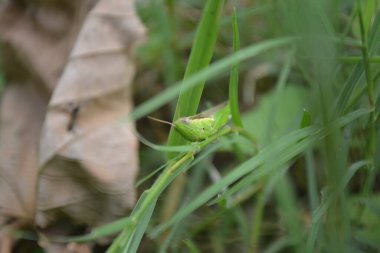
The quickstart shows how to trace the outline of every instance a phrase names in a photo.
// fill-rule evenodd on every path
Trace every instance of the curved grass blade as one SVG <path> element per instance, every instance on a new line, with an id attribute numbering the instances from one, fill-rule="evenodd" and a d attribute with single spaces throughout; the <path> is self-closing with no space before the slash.
<path id="1" fill-rule="evenodd" d="M 151 178 L 159 172 L 161 171 L 166 167 L 172 162 L 179 159 L 181 156 L 181 154 L 171 160 L 165 163 L 146 176 L 140 179 L 135 185 L 136 188 L 138 188 L 141 184 L 145 182 Z"/>
<path id="2" fill-rule="evenodd" d="M 239 70 L 239 62 L 237 62 L 237 63 L 233 65 L 231 71 L 230 76 L 229 91 L 229 95 L 230 111 L 232 118 L 233 125 L 243 128 L 243 124 L 241 120 L 238 101 L 238 92 Z M 239 32 L 238 27 L 236 11 L 234 8 L 233 17 L 233 52 L 235 53 L 239 50 L 240 46 Z"/>
<path id="3" fill-rule="evenodd" d="M 135 130 L 135 135 L 137 136 L 141 143 L 153 149 L 158 151 L 169 152 L 187 152 L 192 151 L 195 149 L 194 145 L 185 145 L 177 146 L 159 145 L 155 144 L 151 142 L 144 137 L 136 131 Z"/>
<path id="4" fill-rule="evenodd" d="M 127 233 L 126 234 L 123 233 L 120 234 L 116 241 L 116 243 L 120 237 L 120 241 L 124 241 L 122 245 L 114 244 L 117 245 L 112 248 L 113 244 L 111 247 L 107 252 L 108 253 L 117 253 L 121 252 L 128 253 L 133 253 L 137 252 L 138 247 L 145 232 L 150 220 L 157 202 L 157 198 L 155 200 L 151 202 L 147 209 L 137 223 L 136 227 L 133 231 L 133 232 L 128 230 L 130 229 L 125 229 L 123 232 Z M 129 234 L 129 233 L 133 234 L 131 236 L 125 235 L 128 234 Z"/>

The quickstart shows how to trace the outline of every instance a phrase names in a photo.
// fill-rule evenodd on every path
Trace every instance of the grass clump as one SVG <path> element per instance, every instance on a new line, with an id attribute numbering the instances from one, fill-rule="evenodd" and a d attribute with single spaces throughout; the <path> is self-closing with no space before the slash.
<path id="1" fill-rule="evenodd" d="M 377 68 L 380 43 L 380 8 L 376 0 L 358 1 L 321 0 L 257 1 L 253 3 L 208 0 L 204 5 L 199 1 L 148 1 L 140 5 L 140 13 L 148 25 L 159 21 L 167 37 L 158 39 L 162 34 L 153 33 L 151 40 L 143 47 L 150 49 L 141 55 L 147 64 L 157 64 L 158 59 L 146 54 L 164 47 L 163 68 L 156 70 L 166 88 L 154 97 L 137 106 L 130 116 L 135 120 L 143 118 L 179 96 L 173 119 L 196 114 L 201 99 L 218 102 L 228 100 L 233 122 L 205 140 L 191 144 L 172 128 L 169 134 L 167 146 L 149 145 L 160 152 L 166 152 L 166 166 L 144 183 L 145 189 L 131 215 L 77 240 L 86 240 L 121 231 L 107 252 L 136 252 L 139 247 L 142 253 L 145 244 L 153 245 L 155 252 L 377 252 L 380 247 L 379 144 L 379 74 Z M 143 13 L 154 7 L 161 14 L 150 17 Z M 196 28 L 194 20 L 183 13 L 192 13 L 201 20 Z M 189 38 L 193 38 L 189 60 L 186 56 Z M 183 80 L 178 81 L 178 73 L 185 73 Z M 174 75 L 166 66 L 175 66 Z M 177 46 L 166 47 L 167 41 Z M 139 125 L 143 133 L 147 126 Z"/>

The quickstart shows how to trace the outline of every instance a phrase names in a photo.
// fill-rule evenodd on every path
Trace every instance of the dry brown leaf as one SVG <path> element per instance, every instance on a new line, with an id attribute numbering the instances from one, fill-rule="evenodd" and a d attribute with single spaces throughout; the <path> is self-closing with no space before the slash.
<path id="1" fill-rule="evenodd" d="M 145 35 L 145 30 L 135 13 L 133 1 L 117 0 L 84 0 L 80 1 L 55 0 L 51 1 L 12 1 L 8 4 L 0 3 L 0 46 L 5 55 L 5 70 L 9 79 L 15 81 L 2 93 L 0 123 L 0 219 L 5 222 L 9 217 L 15 217 L 24 221 L 28 224 L 35 222 L 42 228 L 64 217 L 69 218 L 71 222 L 95 226 L 125 215 L 135 202 L 134 182 L 138 169 L 138 143 L 133 133 L 133 124 L 122 123 L 120 119 L 129 113 L 132 108 L 131 95 L 131 85 L 135 72 L 135 67 L 132 56 L 133 49 Z M 46 252 L 87 252 L 85 248 L 66 246 L 58 248 L 53 243 L 45 247 Z M 23 2 L 19 7 L 15 2 Z M 61 230 L 70 233 L 70 229 Z M 51 95 L 50 102 L 46 99 Z"/>
<path id="2" fill-rule="evenodd" d="M 20 69 L 20 66 L 15 66 L 8 63 L 6 64 L 8 76 L 12 71 L 15 78 L 19 79 L 20 75 L 27 75 L 27 78 L 35 80 L 48 94 L 53 90 L 62 71 L 65 63 L 79 26 L 82 14 L 69 17 L 66 12 L 40 5 L 35 4 L 29 7 L 22 8 L 14 4 L 0 4 L 0 36 L 2 41 L 8 44 L 10 48 L 21 61 L 24 68 Z M 55 36 L 45 30 L 40 28 L 41 19 L 46 19 L 46 13 L 55 13 L 55 18 L 50 17 L 50 21 L 44 21 L 47 23 L 57 23 L 57 20 L 61 20 L 60 23 L 55 25 L 56 29 L 61 29 L 62 33 L 59 37 Z M 79 4 L 75 4 L 77 8 L 80 9 Z M 29 73 L 23 73 L 26 69 Z M 11 56 L 7 58 L 12 58 L 15 56 Z M 33 4 L 31 0 L 29 4 Z"/>
<path id="3" fill-rule="evenodd" d="M 145 31 L 135 14 L 132 1 L 118 0 L 104 0 L 98 2 L 88 15 L 78 36 L 71 54 L 50 101 L 42 133 L 40 148 L 40 159 L 41 173 L 38 194 L 38 208 L 37 225 L 45 226 L 62 214 L 69 217 L 75 222 L 91 225 L 98 225 L 124 215 L 133 206 L 135 199 L 134 181 L 138 170 L 137 151 L 138 142 L 133 134 L 133 125 L 119 122 L 131 109 L 131 84 L 135 71 L 135 67 L 129 52 L 143 36 Z"/>
<path id="4" fill-rule="evenodd" d="M 46 107 L 46 101 L 40 97 L 34 88 L 29 85 L 24 85 L 12 84 L 4 91 L 1 104 L 0 133 L 0 214 L 7 217 L 16 217 L 32 221 L 35 210 L 36 183 L 38 168 L 37 144 Z"/>

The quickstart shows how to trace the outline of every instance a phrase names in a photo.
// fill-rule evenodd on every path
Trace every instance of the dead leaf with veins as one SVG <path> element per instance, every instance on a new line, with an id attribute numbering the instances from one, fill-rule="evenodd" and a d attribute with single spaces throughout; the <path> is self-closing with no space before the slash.
<path id="1" fill-rule="evenodd" d="M 0 131 L 0 216 L 3 223 L 12 218 L 22 220 L 27 224 L 47 228 L 52 226 L 63 217 L 73 224 L 81 224 L 93 227 L 126 215 L 135 204 L 136 194 L 134 185 L 138 170 L 138 142 L 133 133 L 134 125 L 120 121 L 133 109 L 132 96 L 132 84 L 135 73 L 133 51 L 145 36 L 145 29 L 136 14 L 133 1 L 117 0 L 105 0 L 57 1 L 12 1 L 0 4 L 0 48 L 3 53 L 4 69 L 8 82 L 1 101 Z"/>
<path id="2" fill-rule="evenodd" d="M 131 110 L 131 85 L 135 71 L 131 50 L 145 33 L 134 12 L 132 1 L 107 0 L 98 2 L 88 15 L 78 36 L 68 61 L 50 100 L 41 138 L 40 151 L 40 165 L 41 171 L 39 184 L 37 225 L 44 226 L 56 218 L 57 214 L 65 214 L 77 223 L 83 222 L 91 226 L 99 225 L 124 215 L 133 207 L 135 200 L 134 182 L 138 172 L 137 147 L 138 143 L 133 133 L 133 124 L 121 123 L 120 119 L 126 116 Z"/>

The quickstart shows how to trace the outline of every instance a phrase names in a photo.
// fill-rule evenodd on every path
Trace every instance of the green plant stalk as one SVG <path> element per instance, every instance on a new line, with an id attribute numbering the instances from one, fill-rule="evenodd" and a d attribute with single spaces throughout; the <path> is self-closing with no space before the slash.
<path id="1" fill-rule="evenodd" d="M 283 223 L 289 235 L 290 236 L 294 237 L 295 241 L 294 245 L 292 245 L 293 249 L 293 252 L 304 253 L 306 248 L 305 246 L 302 226 L 301 221 L 299 218 L 301 214 L 297 205 L 296 196 L 289 177 L 286 172 L 276 181 L 274 188 L 274 194 L 278 203 L 278 207 L 280 211 L 280 215 L 282 218 Z"/>
<path id="2" fill-rule="evenodd" d="M 363 57 L 365 74 L 367 82 L 367 93 L 370 109 L 371 111 L 369 116 L 369 120 L 370 136 L 368 146 L 368 153 L 369 171 L 364 187 L 364 191 L 367 195 L 372 187 L 374 179 L 374 175 L 375 176 L 373 167 L 374 163 L 374 158 L 376 146 L 376 130 L 375 107 L 374 88 L 374 84 L 370 67 L 369 58 L 367 36 L 366 30 L 364 24 L 364 20 L 361 6 L 360 1 L 357 1 L 358 6 L 358 10 L 360 29 L 362 44 L 362 53 Z"/>
<path id="3" fill-rule="evenodd" d="M 131 235 L 136 228 L 138 223 L 141 218 L 145 213 L 151 203 L 155 202 L 158 197 L 170 182 L 172 180 L 172 176 L 176 171 L 179 168 L 188 161 L 193 158 L 193 152 L 188 152 L 181 158 L 168 167 L 160 176 L 151 188 L 145 191 L 146 197 L 144 201 L 138 211 L 130 217 L 131 224 L 125 228 L 115 241 L 115 242 L 107 252 L 108 253 L 118 253 L 121 247 L 122 239 L 123 237 L 128 240 Z"/>
<path id="4" fill-rule="evenodd" d="M 317 178 L 316 172 L 315 163 L 312 151 L 312 149 L 308 149 L 305 154 L 306 164 L 307 184 L 308 190 L 308 195 L 310 203 L 311 210 L 314 211 L 317 207 L 319 203 L 318 193 Z"/>
<path id="5" fill-rule="evenodd" d="M 152 0 L 151 5 L 158 9 L 154 12 L 155 20 L 158 24 L 160 28 L 161 35 L 165 40 L 165 46 L 162 52 L 163 64 L 165 65 L 164 76 L 165 84 L 168 85 L 172 84 L 180 78 L 180 67 L 179 60 L 177 56 L 177 42 L 174 35 L 176 32 L 174 13 L 169 13 L 164 8 L 162 1 Z M 174 10 L 168 6 L 169 12 Z M 167 2 L 165 5 L 169 5 Z"/>
<path id="6" fill-rule="evenodd" d="M 346 56 L 344 57 L 340 57 L 339 60 L 341 63 L 350 64 L 356 64 L 362 61 L 362 57 L 356 56 Z M 372 63 L 380 63 L 380 57 L 378 56 L 368 57 L 368 61 Z M 366 50 L 368 51 L 368 49 Z M 368 54 L 368 52 L 366 53 Z"/>
<path id="7" fill-rule="evenodd" d="M 239 62 L 236 62 L 231 68 L 230 74 L 229 87 L 229 104 L 232 121 L 233 125 L 242 129 L 244 128 L 243 125 L 240 114 L 239 105 L 239 94 L 238 90 L 239 74 Z M 233 38 L 233 52 L 235 53 L 239 51 L 240 47 L 240 42 L 238 26 L 236 11 L 235 7 L 234 9 L 232 18 Z M 246 159 L 244 153 L 236 143 L 232 143 L 232 148 L 238 160 L 242 162 Z"/>
<path id="8" fill-rule="evenodd" d="M 261 192 L 258 196 L 257 201 L 255 206 L 255 210 L 253 218 L 252 233 L 252 239 L 250 245 L 250 250 L 254 253 L 259 252 L 260 248 L 259 243 L 259 239 L 261 234 L 260 232 L 263 219 L 263 216 L 266 198 L 265 199 L 265 194 Z"/>
<path id="9" fill-rule="evenodd" d="M 164 170 L 157 180 L 150 189 L 146 190 L 143 194 L 146 196 L 143 202 L 137 211 L 135 212 L 129 217 L 130 221 L 127 226 L 115 241 L 115 242 L 107 253 L 115 253 L 119 252 L 121 243 L 132 236 L 134 230 L 135 230 L 140 219 L 144 216 L 151 204 L 155 202 L 160 195 L 166 188 L 175 178 L 173 175 L 176 175 L 182 167 L 184 165 L 188 162 L 193 159 L 194 155 L 200 152 L 204 148 L 211 143 L 212 143 L 222 136 L 228 134 L 233 130 L 229 127 L 224 127 L 219 133 L 200 143 L 196 147 L 193 151 L 188 152 L 176 161 L 169 165 L 167 169 Z"/>
<path id="10" fill-rule="evenodd" d="M 237 63 L 233 65 L 231 71 L 230 75 L 229 94 L 229 98 L 231 117 L 232 115 L 232 121 L 235 126 L 243 128 L 243 124 L 241 120 L 238 101 L 238 90 L 239 68 L 239 64 L 237 61 Z M 232 25 L 233 23 L 233 52 L 235 53 L 239 51 L 240 45 L 239 33 L 236 12 L 235 8 L 234 10 L 233 19 Z"/>

